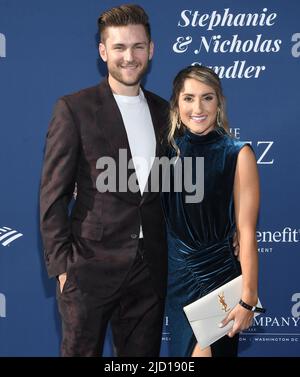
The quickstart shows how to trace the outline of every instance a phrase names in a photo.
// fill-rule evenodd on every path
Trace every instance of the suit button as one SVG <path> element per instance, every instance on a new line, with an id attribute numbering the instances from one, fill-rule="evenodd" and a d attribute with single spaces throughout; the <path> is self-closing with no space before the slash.
<path id="1" fill-rule="evenodd" d="M 137 234 L 131 234 L 131 238 L 134 239 L 136 239 L 138 237 Z"/>

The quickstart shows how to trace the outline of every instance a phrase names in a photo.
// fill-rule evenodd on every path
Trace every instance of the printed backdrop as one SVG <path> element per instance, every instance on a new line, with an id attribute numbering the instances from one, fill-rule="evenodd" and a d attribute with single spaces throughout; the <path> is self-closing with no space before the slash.
<path id="1" fill-rule="evenodd" d="M 300 2 L 295 0 L 286 1 L 274 0 L 212 0 L 208 2 L 197 0 L 137 1 L 150 16 L 155 46 L 155 56 L 143 85 L 169 100 L 172 80 L 180 69 L 192 63 L 212 66 L 222 79 L 228 106 L 228 112 L 232 132 L 241 140 L 251 142 L 256 153 L 261 179 L 261 211 L 257 236 L 260 267 L 260 299 L 267 308 L 267 313 L 257 317 L 253 327 L 240 335 L 240 356 L 300 356 L 300 299 L 299 206 L 300 66 Z M 38 192 L 46 132 L 54 103 L 58 97 L 95 84 L 106 74 L 105 66 L 99 61 L 97 47 L 97 18 L 102 11 L 116 5 L 120 5 L 121 1 L 77 0 L 0 0 L 0 167 L 0 356 L 55 356 L 59 355 L 60 325 L 55 299 L 55 281 L 48 279 L 44 265 L 38 221 Z M 168 355 L 168 317 L 165 321 L 161 354 Z M 111 340 L 108 332 L 104 355 L 111 355 Z"/>

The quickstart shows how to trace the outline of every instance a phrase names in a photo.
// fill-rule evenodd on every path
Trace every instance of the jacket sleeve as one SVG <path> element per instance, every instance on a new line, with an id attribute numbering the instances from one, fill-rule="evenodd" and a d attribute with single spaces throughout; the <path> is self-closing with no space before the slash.
<path id="1" fill-rule="evenodd" d="M 72 238 L 68 210 L 75 184 L 79 155 L 79 133 L 74 120 L 73 115 L 65 99 L 60 99 L 56 104 L 47 134 L 43 168 L 42 173 L 40 191 L 40 226 L 42 238 L 44 246 L 45 260 L 49 276 L 52 277 L 60 274 L 66 272 L 68 255 L 72 252 Z"/>

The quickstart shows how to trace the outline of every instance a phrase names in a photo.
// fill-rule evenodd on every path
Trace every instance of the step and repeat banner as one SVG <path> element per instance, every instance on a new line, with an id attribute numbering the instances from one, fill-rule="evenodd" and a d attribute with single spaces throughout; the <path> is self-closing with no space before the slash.
<path id="1" fill-rule="evenodd" d="M 261 183 L 261 208 L 257 235 L 260 267 L 259 294 L 261 301 L 267 309 L 266 313 L 257 317 L 252 328 L 240 334 L 239 356 L 300 356 L 300 248 L 299 197 L 300 135 L 300 2 L 273 0 L 213 0 L 209 1 L 193 0 L 178 1 L 145 0 L 135 2 L 143 7 L 150 16 L 155 52 L 144 86 L 169 100 L 172 81 L 179 69 L 191 64 L 202 64 L 212 67 L 222 79 L 227 105 L 231 131 L 238 139 L 251 142 L 256 154 Z M 60 323 L 55 296 L 55 281 L 48 279 L 43 260 L 43 251 L 39 230 L 38 192 L 46 132 L 55 101 L 58 97 L 98 83 L 106 73 L 105 65 L 100 62 L 98 55 L 97 19 L 100 13 L 113 6 L 120 5 L 121 1 L 85 0 L 0 0 L 0 250 L 0 356 L 59 356 Z M 168 330 L 169 321 L 166 316 L 162 338 L 161 355 L 167 355 L 170 336 Z M 111 336 L 108 332 L 104 355 L 112 355 Z"/>

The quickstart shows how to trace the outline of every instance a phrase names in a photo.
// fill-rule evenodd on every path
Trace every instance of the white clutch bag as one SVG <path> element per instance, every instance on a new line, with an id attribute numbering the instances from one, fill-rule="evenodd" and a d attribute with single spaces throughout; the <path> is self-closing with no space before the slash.
<path id="1" fill-rule="evenodd" d="M 199 345 L 201 349 L 204 349 L 228 333 L 233 325 L 233 321 L 231 321 L 225 326 L 221 328 L 217 326 L 227 315 L 231 309 L 239 303 L 242 292 L 242 275 L 241 275 L 201 298 L 186 306 L 183 309 L 189 321 Z M 257 306 L 261 306 L 259 299 L 257 305 Z M 260 314 L 255 312 L 254 317 Z M 262 313 L 265 309 L 261 309 Z"/>

